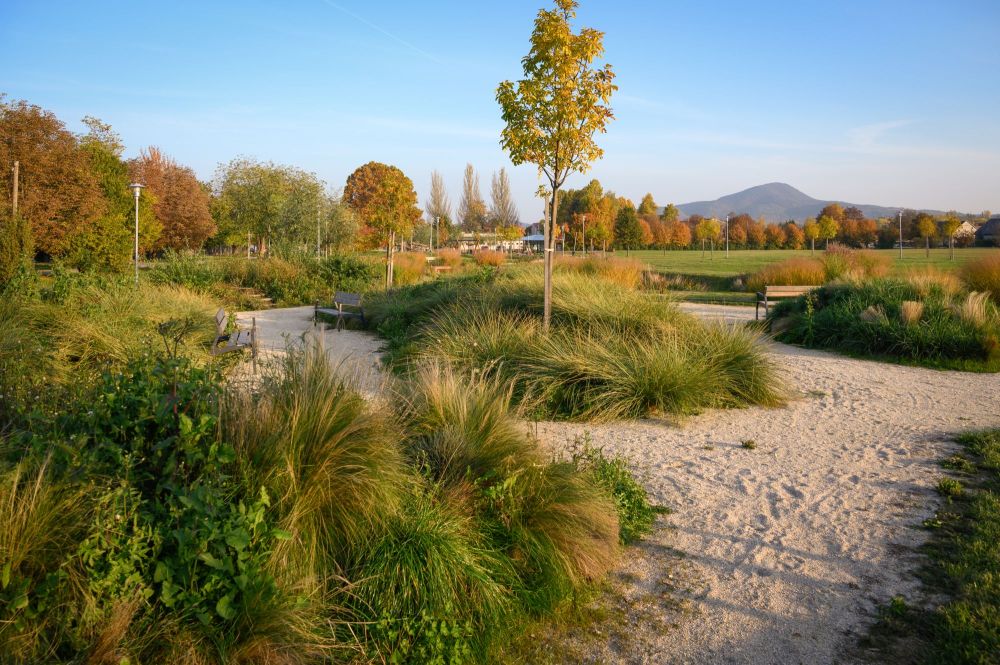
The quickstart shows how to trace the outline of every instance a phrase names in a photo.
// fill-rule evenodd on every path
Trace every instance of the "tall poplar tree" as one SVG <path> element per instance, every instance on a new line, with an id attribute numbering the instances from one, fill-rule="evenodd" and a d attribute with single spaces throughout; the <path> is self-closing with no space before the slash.
<path id="1" fill-rule="evenodd" d="M 487 217 L 487 210 L 485 202 L 480 192 L 479 178 L 472 164 L 467 164 L 464 172 L 462 194 L 458 211 L 458 217 L 463 230 L 470 232 L 477 232 L 483 230 Z"/>

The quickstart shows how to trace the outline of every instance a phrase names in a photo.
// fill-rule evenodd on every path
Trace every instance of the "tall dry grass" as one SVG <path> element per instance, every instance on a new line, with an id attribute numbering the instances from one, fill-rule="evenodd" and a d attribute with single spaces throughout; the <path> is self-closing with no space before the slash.
<path id="1" fill-rule="evenodd" d="M 473 259 L 476 265 L 498 267 L 503 265 L 506 260 L 506 255 L 504 252 L 492 250 L 478 250 L 473 253 Z"/>
<path id="2" fill-rule="evenodd" d="M 818 259 L 796 257 L 767 266 L 748 278 L 746 284 L 749 291 L 762 291 L 766 285 L 821 285 L 826 282 L 826 270 L 822 261 Z"/>
<path id="3" fill-rule="evenodd" d="M 454 269 L 460 267 L 462 262 L 462 256 L 460 250 L 453 248 L 441 248 L 436 251 L 435 255 L 439 264 L 441 265 L 448 266 Z"/>
<path id="4" fill-rule="evenodd" d="M 554 257 L 553 272 L 574 273 L 590 277 L 597 277 L 614 283 L 627 289 L 637 289 L 642 283 L 644 274 L 648 269 L 640 260 L 631 258 L 590 256 L 586 257 L 575 257 L 562 255 Z"/>
<path id="5" fill-rule="evenodd" d="M 971 291 L 988 292 L 996 303 L 1000 305 L 1000 249 L 986 255 L 967 262 L 960 271 L 960 275 Z"/>
<path id="6" fill-rule="evenodd" d="M 395 284 L 400 286 L 415 283 L 420 280 L 427 270 L 427 258 L 425 254 L 421 252 L 399 252 L 394 255 L 393 260 L 393 279 Z"/>

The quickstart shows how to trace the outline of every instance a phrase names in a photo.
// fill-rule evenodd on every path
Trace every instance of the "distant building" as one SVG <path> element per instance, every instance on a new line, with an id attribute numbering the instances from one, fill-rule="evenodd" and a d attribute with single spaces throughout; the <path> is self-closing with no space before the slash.
<path id="1" fill-rule="evenodd" d="M 525 247 L 531 251 L 542 251 L 544 246 L 544 234 L 537 234 L 527 235 L 522 238 Z"/>
<path id="2" fill-rule="evenodd" d="M 993 217 L 979 228 L 975 233 L 976 243 L 978 244 L 1000 246 L 1000 217 Z"/>

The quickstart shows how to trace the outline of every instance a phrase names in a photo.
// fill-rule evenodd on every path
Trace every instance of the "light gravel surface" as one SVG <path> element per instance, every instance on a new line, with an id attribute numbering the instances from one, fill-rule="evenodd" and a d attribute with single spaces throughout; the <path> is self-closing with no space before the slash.
<path id="1" fill-rule="evenodd" d="M 769 350 L 795 396 L 787 407 L 776 409 L 711 410 L 680 423 L 652 420 L 596 425 L 541 423 L 534 429 L 546 444 L 559 448 L 584 435 L 607 450 L 630 457 L 655 501 L 674 510 L 650 538 L 628 551 L 615 577 L 613 625 L 590 632 L 558 659 L 616 663 L 683 663 L 820 664 L 852 661 L 857 639 L 873 623 L 878 606 L 899 593 L 912 598 L 917 590 L 915 550 L 927 537 L 919 524 L 939 505 L 933 486 L 942 473 L 937 461 L 956 450 L 951 437 L 965 429 L 1000 426 L 1000 375 L 934 371 L 850 358 L 773 343 Z M 300 344 L 304 334 L 320 334 L 333 364 L 368 378 L 373 389 L 379 382 L 378 338 L 359 331 L 314 331 L 309 307 L 240 313 L 241 326 L 255 316 L 266 354 L 280 353 L 287 343 Z M 681 307 L 704 318 L 734 323 L 753 319 L 753 308 L 686 304 Z M 756 449 L 743 448 L 742 442 L 753 440 Z"/>
<path id="2" fill-rule="evenodd" d="M 956 449 L 951 437 L 966 429 L 1000 425 L 1000 376 L 947 372 L 872 362 L 776 344 L 770 350 L 796 397 L 785 409 L 712 410 L 677 424 L 652 420 L 602 425 L 540 424 L 539 435 L 551 446 L 561 446 L 584 434 L 608 451 L 627 455 L 643 475 L 654 500 L 674 510 L 662 522 L 662 528 L 628 556 L 617 574 L 619 600 L 629 630 L 602 632 L 584 660 L 637 663 L 687 663 L 822 664 L 854 661 L 858 637 L 874 622 L 878 606 L 898 593 L 912 599 L 920 586 L 912 573 L 918 563 L 915 550 L 927 538 L 920 526 L 940 502 L 932 488 L 943 473 L 937 462 Z M 757 448 L 749 450 L 741 444 L 752 440 Z"/>
<path id="3" fill-rule="evenodd" d="M 314 308 L 309 306 L 243 312 L 237 313 L 237 323 L 240 328 L 249 329 L 255 319 L 260 351 L 259 362 L 261 371 L 267 371 L 268 365 L 281 358 L 288 348 L 301 348 L 307 341 L 318 342 L 334 367 L 347 378 L 354 380 L 363 391 L 370 393 L 377 391 L 382 381 L 380 349 L 382 342 L 376 336 L 366 331 L 348 330 L 337 330 L 323 323 L 315 325 L 313 321 Z M 244 373 L 252 371 L 249 364 L 242 368 Z"/>

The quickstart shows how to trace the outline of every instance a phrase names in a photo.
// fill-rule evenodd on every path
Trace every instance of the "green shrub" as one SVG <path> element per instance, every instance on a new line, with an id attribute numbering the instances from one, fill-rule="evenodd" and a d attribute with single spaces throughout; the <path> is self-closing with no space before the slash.
<path id="1" fill-rule="evenodd" d="M 1000 368 L 1000 325 L 995 307 L 990 307 L 980 322 L 962 314 L 962 308 L 954 305 L 943 287 L 932 283 L 919 286 L 928 293 L 922 300 L 916 287 L 902 279 L 877 279 L 859 283 L 829 285 L 815 291 L 807 299 L 781 302 L 772 313 L 772 318 L 790 317 L 788 326 L 779 336 L 780 340 L 821 348 L 827 348 L 851 354 L 881 357 L 907 362 L 959 369 L 994 371 Z M 914 306 L 903 303 L 917 303 L 920 307 L 919 321 L 913 321 Z"/>
<path id="2" fill-rule="evenodd" d="M 571 453 L 572 462 L 577 468 L 591 473 L 596 483 L 612 496 L 616 506 L 619 523 L 619 540 L 623 546 L 638 540 L 651 531 L 657 515 L 665 511 L 651 503 L 645 489 L 639 484 L 630 468 L 628 460 L 620 456 L 607 456 L 601 448 L 592 447 L 587 438 L 576 441 Z"/>

